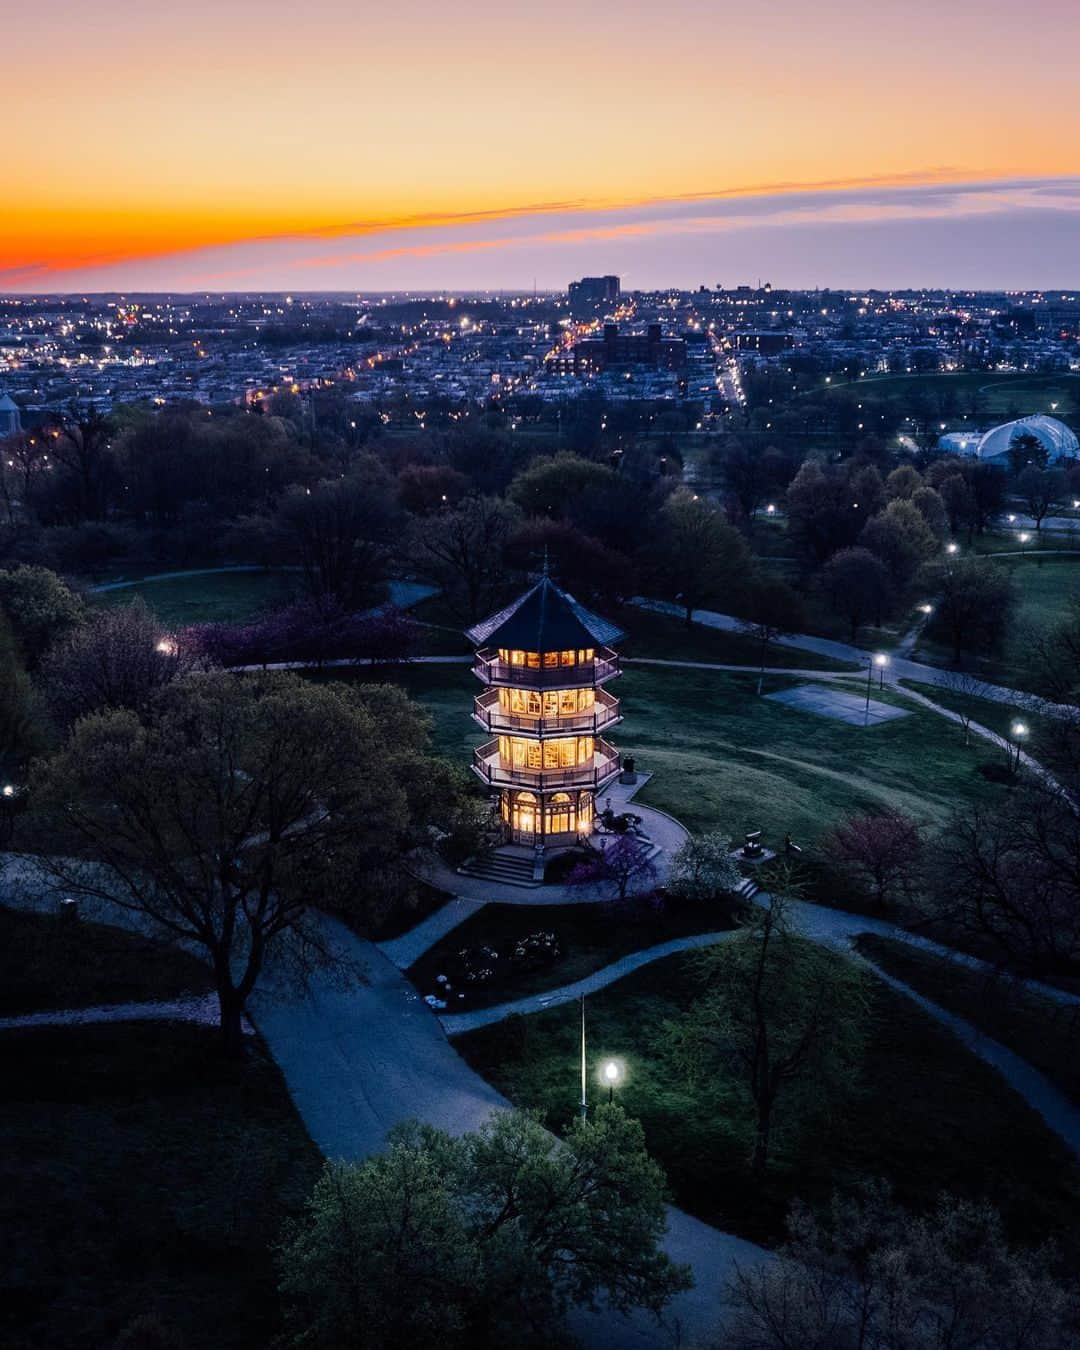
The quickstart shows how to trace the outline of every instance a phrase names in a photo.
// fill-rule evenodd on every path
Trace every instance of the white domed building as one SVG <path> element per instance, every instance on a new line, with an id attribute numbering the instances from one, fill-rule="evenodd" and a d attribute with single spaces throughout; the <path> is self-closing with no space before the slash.
<path id="1" fill-rule="evenodd" d="M 979 460 L 1001 467 L 1009 467 L 1008 453 L 1014 438 L 1024 435 L 1033 436 L 1046 448 L 1048 465 L 1080 457 L 1080 442 L 1075 434 L 1066 424 L 1055 418 L 1042 414 L 1036 414 L 1003 424 L 985 432 L 976 443 L 972 437 L 973 452 Z"/>

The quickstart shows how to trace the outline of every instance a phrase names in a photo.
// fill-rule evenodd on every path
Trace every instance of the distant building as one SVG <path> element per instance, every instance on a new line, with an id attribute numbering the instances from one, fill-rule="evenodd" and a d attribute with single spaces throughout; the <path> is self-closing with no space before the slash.
<path id="1" fill-rule="evenodd" d="M 1080 457 L 1080 444 L 1076 435 L 1066 424 L 1055 418 L 1040 413 L 1003 424 L 981 433 L 974 431 L 950 431 L 939 437 L 938 448 L 952 453 L 977 457 L 980 461 L 1001 467 L 1009 467 L 1009 450 L 1015 438 L 1024 435 L 1033 436 L 1046 450 L 1049 464 Z"/>
<path id="2" fill-rule="evenodd" d="M 572 312 L 586 312 L 616 303 L 620 295 L 620 278 L 614 274 L 597 277 L 585 277 L 568 285 L 568 300 Z"/>
<path id="3" fill-rule="evenodd" d="M 684 338 L 663 335 L 661 324 L 650 324 L 644 333 L 622 333 L 614 323 L 604 325 L 602 337 L 581 339 L 568 349 L 561 349 L 549 358 L 548 366 L 562 373 L 582 373 L 623 366 L 644 366 L 672 370 L 684 368 L 687 358 L 687 344 Z"/>
<path id="4" fill-rule="evenodd" d="M 757 352 L 763 355 L 775 355 L 794 346 L 794 339 L 790 333 L 771 330 L 766 331 L 735 331 L 727 335 L 727 341 L 735 350 Z"/>
<path id="5" fill-rule="evenodd" d="M 19 406 L 6 394 L 0 394 L 0 438 L 18 434 L 22 430 Z"/>

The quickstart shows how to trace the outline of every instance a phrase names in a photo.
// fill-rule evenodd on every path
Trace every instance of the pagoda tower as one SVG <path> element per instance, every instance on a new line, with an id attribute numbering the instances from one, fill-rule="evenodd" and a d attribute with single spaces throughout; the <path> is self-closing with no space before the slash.
<path id="1" fill-rule="evenodd" d="M 592 832 L 596 794 L 620 772 L 619 753 L 598 734 L 622 720 L 618 702 L 604 687 L 622 672 L 614 645 L 626 635 L 616 625 L 588 611 L 544 574 L 536 584 L 507 607 L 471 628 L 466 635 L 476 648 L 473 671 L 486 688 L 475 700 L 473 718 L 494 737 L 474 751 L 472 770 L 497 793 L 506 841 L 536 848 L 569 845 Z"/>

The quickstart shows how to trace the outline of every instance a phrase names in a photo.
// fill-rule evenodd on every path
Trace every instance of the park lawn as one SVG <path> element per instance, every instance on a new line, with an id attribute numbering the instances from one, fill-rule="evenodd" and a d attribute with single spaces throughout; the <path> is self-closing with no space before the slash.
<path id="1" fill-rule="evenodd" d="M 797 844 L 813 845 L 824 832 L 852 813 L 890 806 L 931 824 L 943 822 L 954 808 L 966 802 L 993 802 L 1006 790 L 980 777 L 974 758 L 962 748 L 962 734 L 927 709 L 869 729 L 799 710 L 754 695 L 755 677 L 699 671 L 638 668 L 628 671 L 616 685 L 627 717 L 613 738 L 623 752 L 635 755 L 638 769 L 654 775 L 641 791 L 639 800 L 669 812 L 694 832 L 720 828 L 736 839 L 746 830 L 763 828 L 768 843 L 776 846 L 789 831 Z M 765 692 L 794 685 L 792 678 L 768 677 Z"/>
<path id="2" fill-rule="evenodd" d="M 730 930 L 736 923 L 736 908 L 730 903 L 707 904 L 679 902 L 670 897 L 662 902 L 593 903 L 553 905 L 490 904 L 437 942 L 406 973 L 421 994 L 442 995 L 434 977 L 446 973 L 454 985 L 449 1001 L 449 1012 L 492 1006 L 571 983 L 630 953 L 686 935 Z M 462 966 L 457 955 L 463 948 L 487 945 L 503 956 L 520 940 L 540 931 L 554 932 L 559 942 L 560 955 L 554 962 L 536 970 L 516 970 L 508 963 L 496 963 L 494 977 L 484 985 L 468 986 L 458 978 Z"/>
<path id="3" fill-rule="evenodd" d="M 252 1350 L 269 1345 L 279 1326 L 271 1248 L 287 1215 L 298 1215 L 322 1161 L 296 1114 L 280 1074 L 258 1042 L 239 1066 L 220 1059 L 215 1030 L 188 1024 L 148 1022 L 0 1032 L 0 1264 L 6 1273 L 0 1339 L 9 1350 L 35 1350 L 43 1346 L 112 1346 L 121 1330 L 139 1315 L 154 1314 L 175 1331 L 186 1350 Z"/>
<path id="4" fill-rule="evenodd" d="M 1031 739 L 1053 723 L 1051 719 L 1029 710 L 1025 696 L 1019 692 L 1015 702 L 1007 703 L 951 691 L 938 686 L 902 679 L 899 684 L 921 694 L 949 710 L 963 715 L 1004 737 L 1011 737 L 1011 727 L 1015 721 L 1022 720 L 1031 733 L 1025 744 L 1030 744 Z M 992 753 L 986 742 L 976 742 Z"/>
<path id="5" fill-rule="evenodd" d="M 943 418 L 957 424 L 966 412 L 972 425 L 980 425 L 992 416 L 1003 420 L 1010 415 L 1051 414 L 1051 402 L 1059 405 L 1055 416 L 1070 421 L 1070 410 L 1080 404 L 1080 377 L 1064 373 L 925 372 L 908 375 L 872 375 L 840 383 L 834 376 L 829 388 L 830 392 L 864 393 L 868 399 L 906 402 L 914 396 L 928 396 L 936 402 Z"/>
<path id="6" fill-rule="evenodd" d="M 590 1082 L 604 1059 L 614 1056 L 626 1064 L 626 1079 L 618 1097 L 628 1113 L 642 1121 L 648 1148 L 665 1169 L 675 1203 L 704 1220 L 755 1241 L 773 1244 L 783 1237 L 783 1218 L 793 1198 L 824 1206 L 834 1188 L 851 1191 L 863 1177 L 886 1177 L 901 1203 L 928 1209 L 943 1190 L 970 1196 L 986 1195 L 1002 1212 L 1015 1237 L 1030 1242 L 1052 1237 L 1075 1246 L 1076 1174 L 1068 1149 L 1000 1077 L 905 996 L 874 979 L 869 1033 L 861 1075 L 844 1100 L 831 1103 L 828 1116 L 779 1149 L 763 1185 L 751 1178 L 747 1139 L 725 1104 L 728 1090 L 718 1076 L 689 1087 L 660 1040 L 661 1024 L 692 998 L 686 956 L 679 955 L 646 967 L 587 999 Z M 568 1124 L 577 1107 L 578 1007 L 572 1003 L 461 1035 L 454 1043 L 469 1063 L 516 1104 L 538 1110 L 553 1128 Z"/>
<path id="7" fill-rule="evenodd" d="M 290 572 L 230 572 L 141 582 L 132 586 L 110 591 L 93 593 L 88 597 L 92 603 L 102 605 L 123 605 L 137 598 L 142 598 L 163 624 L 172 629 L 210 622 L 238 622 L 250 619 L 260 613 L 286 604 L 298 594 L 301 582 L 298 574 Z"/>
<path id="8" fill-rule="evenodd" d="M 618 621 L 627 631 L 628 637 L 620 646 L 620 652 L 630 661 L 643 658 L 744 665 L 757 670 L 761 662 L 760 643 L 751 636 L 719 631 L 697 623 L 688 628 L 681 619 L 626 605 L 620 612 Z M 805 670 L 840 671 L 857 669 L 853 664 L 771 643 L 768 649 L 766 662 L 767 666 Z"/>
<path id="9" fill-rule="evenodd" d="M 856 948 L 867 958 L 938 1005 L 962 1017 L 1033 1065 L 1072 1099 L 1080 1103 L 1080 1006 L 1067 1006 L 1038 995 L 1005 975 L 976 969 L 894 939 L 864 933 L 856 939 Z"/>
<path id="10" fill-rule="evenodd" d="M 50 1010 L 140 1001 L 165 1000 L 184 994 L 208 993 L 213 987 L 208 968 L 192 954 L 145 936 L 105 924 L 62 921 L 59 916 L 20 912 L 0 907 L 0 1015 L 8 1016 Z"/>

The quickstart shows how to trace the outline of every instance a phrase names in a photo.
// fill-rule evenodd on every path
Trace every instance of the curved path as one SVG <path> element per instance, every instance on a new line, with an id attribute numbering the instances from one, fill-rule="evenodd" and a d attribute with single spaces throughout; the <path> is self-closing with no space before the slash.
<path id="1" fill-rule="evenodd" d="M 854 939 L 864 932 L 898 938 L 950 959 L 956 956 L 951 950 L 925 939 L 916 938 L 888 922 L 790 900 L 789 911 L 794 929 L 815 941 L 845 951 L 874 972 L 876 976 L 911 999 L 952 1032 L 977 1055 L 999 1071 L 1014 1090 L 1028 1102 L 1079 1157 L 1080 1153 L 1080 1109 L 1053 1083 L 1021 1057 L 980 1031 L 971 1023 L 930 1000 L 865 957 L 853 952 Z M 616 983 L 635 970 L 677 953 L 713 945 L 733 937 L 733 929 L 674 939 L 625 956 L 579 981 L 516 1001 L 473 1011 L 442 1015 L 440 1019 L 449 1036 L 460 1034 L 518 1015 L 533 1014 Z M 1080 1006 L 1080 997 L 1028 981 L 1028 987 L 1045 996 L 1051 992 L 1058 1001 Z M 753 903 L 763 904 L 769 898 L 759 893 Z M 966 965 L 985 966 L 975 958 L 968 958 Z"/>
<path id="2" fill-rule="evenodd" d="M 809 651 L 841 661 L 856 662 L 864 669 L 871 653 L 851 644 L 804 634 L 793 634 L 775 639 L 778 645 Z M 885 678 L 892 683 L 900 679 L 909 679 L 932 685 L 946 685 L 955 672 L 894 654 L 885 670 Z M 992 701 L 1010 704 L 1029 704 L 1049 715 L 1074 715 L 1076 710 L 1035 698 L 1019 690 L 983 682 L 978 686 L 977 695 Z M 745 631 L 745 622 L 733 616 L 707 610 L 694 610 L 694 621 L 700 625 L 720 631 L 739 633 Z M 681 617 L 684 611 L 676 604 L 636 596 L 631 603 L 638 607 L 670 616 Z M 814 678 L 820 678 L 821 672 L 817 672 Z"/>

